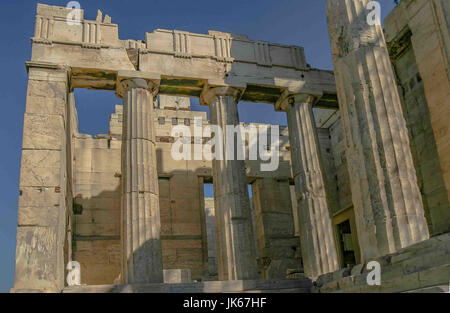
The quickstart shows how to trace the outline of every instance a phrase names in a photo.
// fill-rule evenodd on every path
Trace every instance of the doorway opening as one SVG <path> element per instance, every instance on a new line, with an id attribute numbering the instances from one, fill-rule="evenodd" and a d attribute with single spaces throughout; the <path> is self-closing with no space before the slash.
<path id="1" fill-rule="evenodd" d="M 356 225 L 353 207 L 349 207 L 349 208 L 339 212 L 333 216 L 333 221 L 335 233 L 335 237 L 336 247 L 338 255 L 341 269 L 343 268 L 358 264 L 360 263 L 360 251 Z"/>
<path id="2" fill-rule="evenodd" d="M 218 278 L 217 250 L 216 243 L 216 221 L 215 217 L 214 196 L 213 183 L 204 183 L 205 214 L 206 228 L 206 233 L 208 265 L 208 280 L 217 280 Z"/>
<path id="3" fill-rule="evenodd" d="M 344 267 L 351 267 L 356 265 L 356 256 L 352 236 L 351 228 L 349 219 L 348 219 L 336 225 L 338 234 L 339 246 L 341 254 L 341 262 Z"/>

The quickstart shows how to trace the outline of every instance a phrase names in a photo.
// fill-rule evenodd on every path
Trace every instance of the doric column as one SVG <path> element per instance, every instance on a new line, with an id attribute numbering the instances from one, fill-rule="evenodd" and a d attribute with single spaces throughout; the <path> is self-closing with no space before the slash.
<path id="1" fill-rule="evenodd" d="M 322 274 L 338 270 L 339 266 L 335 244 L 332 220 L 331 220 L 325 184 L 326 180 L 324 175 L 318 138 L 312 108 L 313 97 L 308 95 L 296 95 L 288 98 L 282 106 L 287 113 L 293 174 L 295 183 L 300 216 L 300 235 L 303 264 L 305 273 L 308 277 L 315 278 Z"/>
<path id="2" fill-rule="evenodd" d="M 159 191 L 156 161 L 155 138 L 153 123 L 154 110 L 153 103 L 155 86 L 153 82 L 142 78 L 125 79 L 120 82 L 118 94 L 123 97 L 122 171 L 122 232 L 123 254 L 123 278 L 125 283 L 152 283 L 163 282 L 162 257 L 161 248 L 160 229 Z"/>
<path id="3" fill-rule="evenodd" d="M 215 207 L 219 280 L 233 280 L 256 279 L 258 275 L 256 256 L 256 251 L 249 200 L 247 177 L 245 171 L 245 164 L 243 160 L 227 160 L 224 156 L 223 160 L 213 159 L 213 174 Z M 237 102 L 239 90 L 233 88 L 217 87 L 209 90 L 202 95 L 203 101 L 210 106 L 210 119 L 212 124 L 221 127 L 226 139 L 226 125 L 239 125 Z M 226 157 L 227 147 L 223 143 L 223 152 Z"/>
<path id="4" fill-rule="evenodd" d="M 353 201 L 362 261 L 393 252 L 429 237 L 419 188 L 411 154 L 408 135 L 395 80 L 381 26 L 368 22 L 367 16 L 371 11 L 367 9 L 368 0 L 327 0 L 327 12 L 330 37 L 334 62 L 339 104 L 345 139 Z"/>

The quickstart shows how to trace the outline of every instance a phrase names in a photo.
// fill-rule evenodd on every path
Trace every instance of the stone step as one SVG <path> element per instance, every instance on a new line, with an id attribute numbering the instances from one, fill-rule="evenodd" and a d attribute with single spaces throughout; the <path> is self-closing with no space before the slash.
<path id="1" fill-rule="evenodd" d="M 189 283 L 167 284 L 162 283 L 152 284 L 106 285 L 90 285 L 66 287 L 63 291 L 65 293 L 256 293 L 260 292 L 265 293 L 309 293 L 312 286 L 312 281 L 306 278 L 300 279 L 283 279 L 261 280 L 246 280 L 224 281 L 208 281 L 196 283 Z"/>

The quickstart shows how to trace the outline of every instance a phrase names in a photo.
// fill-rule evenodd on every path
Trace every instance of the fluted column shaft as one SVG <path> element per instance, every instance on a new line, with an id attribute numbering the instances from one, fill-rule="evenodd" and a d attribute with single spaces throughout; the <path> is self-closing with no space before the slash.
<path id="1" fill-rule="evenodd" d="M 122 212 L 123 274 L 125 283 L 150 283 L 163 282 L 162 257 L 160 235 L 160 220 L 158 179 L 156 162 L 155 139 L 153 124 L 153 118 L 154 114 L 153 103 L 152 83 L 144 79 L 129 79 L 122 81 L 124 113 L 123 119 L 122 150 Z"/>
<path id="2" fill-rule="evenodd" d="M 305 273 L 308 277 L 315 278 L 322 274 L 339 270 L 339 265 L 334 237 L 333 226 L 330 213 L 325 184 L 326 180 L 324 175 L 319 144 L 312 108 L 312 97 L 306 95 L 289 98 L 286 108 L 289 132 L 292 166 L 300 215 L 300 236 L 303 264 Z"/>
<path id="3" fill-rule="evenodd" d="M 351 188 L 361 252 L 362 261 L 397 251 L 399 249 L 429 238 L 428 230 L 410 149 L 409 139 L 399 96 L 381 25 L 369 25 L 366 18 L 371 11 L 367 9 L 368 0 L 327 0 L 327 13 L 341 116 L 344 132 L 350 177 Z"/>
<path id="4" fill-rule="evenodd" d="M 217 241 L 219 280 L 233 280 L 256 279 L 258 275 L 256 256 L 256 249 L 252 224 L 247 179 L 245 171 L 245 164 L 243 160 L 227 160 L 224 156 L 223 160 L 213 159 L 213 175 Z M 204 101 L 210 105 L 210 117 L 211 123 L 220 127 L 224 132 L 224 144 L 225 142 L 227 125 L 238 125 L 239 121 L 237 104 L 238 90 L 231 88 L 213 88 L 203 95 Z M 225 143 L 222 148 L 225 156 L 227 151 Z"/>

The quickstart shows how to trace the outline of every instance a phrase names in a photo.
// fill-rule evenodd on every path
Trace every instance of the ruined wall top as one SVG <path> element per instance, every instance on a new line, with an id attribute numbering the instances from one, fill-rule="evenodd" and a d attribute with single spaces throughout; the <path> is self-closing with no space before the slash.
<path id="1" fill-rule="evenodd" d="M 303 47 L 249 40 L 246 36 L 214 31 L 210 31 L 206 34 L 198 34 L 185 31 L 158 29 L 146 33 L 144 40 L 119 39 L 119 25 L 112 23 L 111 17 L 99 11 L 95 20 L 85 20 L 83 10 L 38 4 L 37 9 L 35 33 L 32 39 L 33 45 L 31 61 L 27 66 L 64 66 L 70 69 L 72 88 L 88 88 L 108 90 L 116 90 L 119 77 L 132 76 L 137 70 L 160 81 L 160 94 L 199 97 L 204 89 L 215 86 L 231 86 L 243 89 L 242 100 L 248 101 L 274 103 L 279 108 L 279 102 L 285 99 L 286 94 L 307 93 L 317 96 L 317 106 L 337 106 L 333 73 L 311 68 L 306 61 Z"/>

